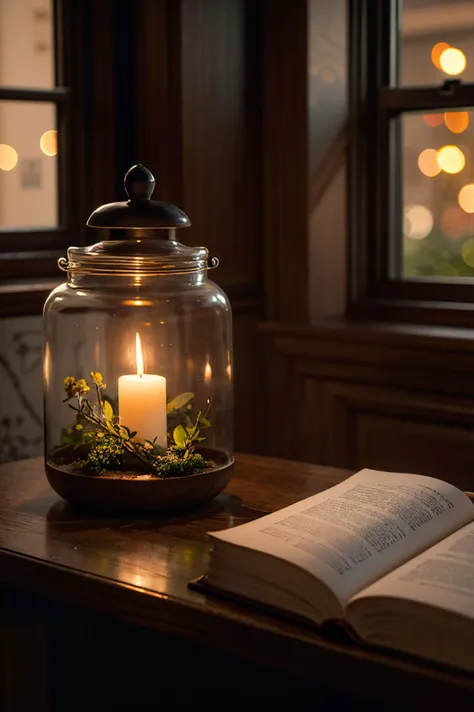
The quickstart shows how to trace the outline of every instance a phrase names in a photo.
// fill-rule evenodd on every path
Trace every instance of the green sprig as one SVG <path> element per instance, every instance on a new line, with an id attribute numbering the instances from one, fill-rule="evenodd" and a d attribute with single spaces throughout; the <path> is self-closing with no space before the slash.
<path id="1" fill-rule="evenodd" d="M 183 393 L 167 402 L 168 430 L 168 446 L 166 450 L 156 444 L 156 439 L 143 442 L 135 440 L 137 433 L 120 423 L 109 400 L 103 394 L 106 387 L 101 373 L 90 371 L 92 383 L 69 376 L 64 379 L 65 402 L 77 398 L 77 405 L 67 402 L 68 406 L 76 412 L 76 420 L 72 427 L 63 434 L 63 444 L 77 449 L 81 444 L 87 447 L 87 456 L 78 462 L 82 469 L 99 474 L 105 471 L 125 469 L 133 460 L 140 470 L 145 469 L 159 477 L 176 477 L 197 472 L 205 468 L 205 461 L 201 454 L 195 452 L 195 446 L 205 440 L 201 430 L 210 427 L 210 401 L 203 414 L 200 410 L 194 423 L 191 418 L 191 402 L 194 398 L 194 394 L 189 392 Z M 93 386 L 97 399 L 97 405 L 93 404 L 87 396 Z"/>

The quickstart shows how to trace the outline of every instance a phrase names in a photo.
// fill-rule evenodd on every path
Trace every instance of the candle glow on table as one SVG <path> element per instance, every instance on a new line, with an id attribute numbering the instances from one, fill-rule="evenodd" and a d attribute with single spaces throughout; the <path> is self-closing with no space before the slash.
<path id="1" fill-rule="evenodd" d="M 137 332 L 136 337 L 136 360 L 137 374 L 119 376 L 118 382 L 118 393 L 120 422 L 132 431 L 137 431 L 136 438 L 141 441 L 149 440 L 153 441 L 156 437 L 156 444 L 163 448 L 167 447 L 166 381 L 163 376 L 144 373 L 144 365 L 140 337 Z"/>

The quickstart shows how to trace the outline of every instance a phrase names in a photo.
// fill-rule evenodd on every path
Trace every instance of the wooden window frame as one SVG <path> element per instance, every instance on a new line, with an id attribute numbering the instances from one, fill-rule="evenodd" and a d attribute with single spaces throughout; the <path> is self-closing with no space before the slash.
<path id="1" fill-rule="evenodd" d="M 0 228 L 0 312 L 2 316 L 39 312 L 46 296 L 53 287 L 61 281 L 56 262 L 69 244 L 83 244 L 86 231 L 79 227 L 83 216 L 83 200 L 84 154 L 82 147 L 83 117 L 80 102 L 82 75 L 78 60 L 82 55 L 79 49 L 78 27 L 83 27 L 84 5 L 83 1 L 71 3 L 67 0 L 53 0 L 55 88 L 45 89 L 0 86 L 0 101 L 45 102 L 55 104 L 58 135 L 58 165 L 57 180 L 58 202 L 58 226 L 49 228 Z"/>
<path id="2" fill-rule="evenodd" d="M 397 72 L 397 48 L 400 7 L 399 0 L 389 0 L 379 3 L 372 0 L 350 0 L 350 54 L 349 59 L 350 109 L 349 230 L 350 246 L 348 315 L 357 318 L 371 318 L 405 322 L 449 325 L 472 325 L 474 318 L 474 279 L 460 279 L 456 282 L 435 278 L 402 279 L 393 273 L 395 241 L 391 230 L 401 234 L 402 206 L 399 175 L 400 163 L 396 158 L 401 146 L 392 120 L 406 112 L 441 109 L 451 110 L 474 106 L 474 84 L 449 81 L 440 86 L 397 87 L 395 83 Z"/>

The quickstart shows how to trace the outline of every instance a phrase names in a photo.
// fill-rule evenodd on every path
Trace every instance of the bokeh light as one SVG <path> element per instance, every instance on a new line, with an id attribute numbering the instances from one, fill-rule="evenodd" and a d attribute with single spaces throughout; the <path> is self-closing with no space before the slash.
<path id="1" fill-rule="evenodd" d="M 10 171 L 17 165 L 18 161 L 18 154 L 16 150 L 11 146 L 6 144 L 0 144 L 0 170 L 6 171 Z"/>
<path id="2" fill-rule="evenodd" d="M 470 216 L 463 212 L 458 205 L 452 204 L 445 208 L 441 214 L 440 221 L 440 225 L 442 230 L 446 236 L 452 239 L 457 239 L 462 237 L 469 233 L 470 229 Z"/>
<path id="3" fill-rule="evenodd" d="M 466 67 L 466 58 L 463 52 L 457 48 L 449 47 L 442 52 L 439 59 L 440 66 L 443 72 L 452 76 L 456 76 L 462 73 Z"/>
<path id="4" fill-rule="evenodd" d="M 448 112 L 444 114 L 444 121 L 447 128 L 452 132 L 457 134 L 461 133 L 467 129 L 469 125 L 469 116 L 468 112 L 464 111 L 460 111 L 458 112 Z"/>
<path id="5" fill-rule="evenodd" d="M 440 58 L 444 51 L 450 48 L 450 45 L 445 42 L 439 42 L 433 46 L 431 53 L 431 59 L 436 68 L 441 69 Z"/>
<path id="6" fill-rule="evenodd" d="M 447 173 L 452 174 L 458 173 L 465 167 L 465 157 L 460 148 L 454 145 L 446 145 L 438 150 L 437 155 L 438 166 Z"/>
<path id="7" fill-rule="evenodd" d="M 40 142 L 40 147 L 44 154 L 48 156 L 52 156 L 56 155 L 58 151 L 57 146 L 57 130 L 49 130 L 44 133 L 41 137 Z"/>
<path id="8" fill-rule="evenodd" d="M 435 114 L 427 114 L 423 115 L 423 119 L 425 123 L 429 126 L 434 128 L 435 127 L 439 126 L 443 123 L 444 119 L 443 114 L 439 114 L 433 113 Z"/>
<path id="9" fill-rule="evenodd" d="M 440 173 L 441 169 L 438 163 L 437 156 L 437 151 L 432 148 L 428 148 L 421 152 L 418 158 L 418 166 L 420 170 L 425 176 L 432 177 L 436 176 Z"/>
<path id="10" fill-rule="evenodd" d="M 474 184 L 466 184 L 460 191 L 458 197 L 458 201 L 460 206 L 465 213 L 474 213 Z"/>
<path id="11" fill-rule="evenodd" d="M 470 238 L 472 239 L 467 240 L 462 247 L 462 257 L 465 263 L 470 267 L 474 267 L 474 238 Z"/>
<path id="12" fill-rule="evenodd" d="M 422 205 L 409 205 L 405 207 L 404 216 L 404 233 L 406 237 L 419 240 L 428 236 L 431 232 L 433 228 L 433 216 L 430 210 L 426 207 Z"/>

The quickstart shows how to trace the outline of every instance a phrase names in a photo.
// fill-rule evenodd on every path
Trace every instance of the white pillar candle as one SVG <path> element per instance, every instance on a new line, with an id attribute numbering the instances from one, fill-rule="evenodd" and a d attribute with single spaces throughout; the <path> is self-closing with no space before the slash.
<path id="1" fill-rule="evenodd" d="M 152 441 L 156 438 L 156 444 L 163 448 L 167 447 L 166 381 L 163 376 L 144 373 L 143 360 L 138 332 L 136 338 L 137 366 L 137 374 L 120 376 L 118 380 L 118 391 L 120 423 L 133 431 L 137 431 L 136 439 L 143 441 L 148 440 Z"/>

